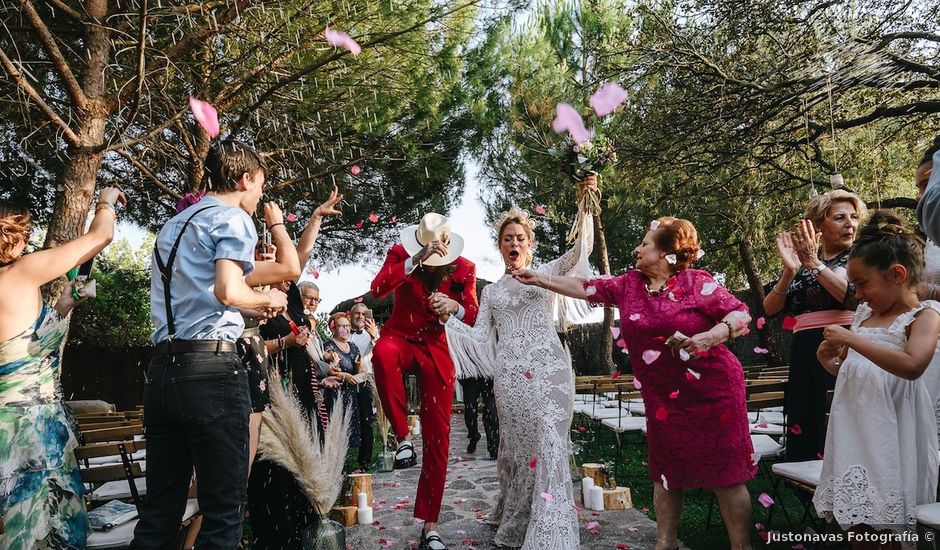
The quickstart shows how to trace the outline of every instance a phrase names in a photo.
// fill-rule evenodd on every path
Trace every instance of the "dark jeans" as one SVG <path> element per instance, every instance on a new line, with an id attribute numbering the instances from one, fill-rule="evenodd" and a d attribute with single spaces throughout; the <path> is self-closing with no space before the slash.
<path id="1" fill-rule="evenodd" d="M 374 438 L 373 427 L 375 419 L 373 412 L 373 393 L 370 383 L 362 383 L 358 389 L 358 396 L 360 445 L 358 451 L 358 466 L 362 469 L 366 470 L 372 462 L 372 457 L 374 445 Z"/>
<path id="2" fill-rule="evenodd" d="M 250 400 L 246 371 L 236 353 L 186 353 L 157 356 L 151 360 L 145 384 L 144 405 L 145 430 L 147 442 L 147 497 L 140 509 L 140 519 L 131 548 L 168 548 L 177 537 L 194 469 L 198 483 L 198 501 L 204 518 L 197 545 L 201 549 L 234 549 L 240 543 L 247 483 L 248 427 Z"/>
<path id="3" fill-rule="evenodd" d="M 492 379 L 472 378 L 459 381 L 462 387 L 465 407 L 464 413 L 465 421 L 469 434 L 469 439 L 473 441 L 479 440 L 481 436 L 479 431 L 477 421 L 478 401 L 482 396 L 483 404 L 483 421 L 487 442 L 487 448 L 490 455 L 496 456 L 499 446 L 499 432 L 497 412 L 493 390 L 493 383 Z"/>

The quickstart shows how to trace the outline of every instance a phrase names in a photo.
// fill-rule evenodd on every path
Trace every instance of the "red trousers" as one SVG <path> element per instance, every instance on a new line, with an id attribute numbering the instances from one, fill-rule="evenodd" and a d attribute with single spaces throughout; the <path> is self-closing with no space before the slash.
<path id="1" fill-rule="evenodd" d="M 442 501 L 447 470 L 453 393 L 453 376 L 441 376 L 438 363 L 444 361 L 453 368 L 447 353 L 446 342 L 417 342 L 392 334 L 383 334 L 374 347 L 372 360 L 378 392 L 386 415 L 398 440 L 403 440 L 409 432 L 407 398 L 403 375 L 416 374 L 421 396 L 420 418 L 423 437 L 423 450 L 420 477 L 416 495 L 414 516 L 427 522 L 437 522 Z"/>

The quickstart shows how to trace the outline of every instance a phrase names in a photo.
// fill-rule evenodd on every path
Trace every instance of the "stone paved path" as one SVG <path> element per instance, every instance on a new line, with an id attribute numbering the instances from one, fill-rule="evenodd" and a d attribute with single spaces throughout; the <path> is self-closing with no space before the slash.
<path id="1" fill-rule="evenodd" d="M 466 454 L 467 432 L 461 415 L 453 415 L 447 482 L 438 529 L 451 550 L 494 549 L 493 538 L 496 528 L 481 521 L 494 504 L 499 491 L 495 462 L 481 457 L 487 456 L 484 438 L 480 442 L 475 456 Z M 374 518 L 377 523 L 371 526 L 353 526 L 347 530 L 347 547 L 356 550 L 391 548 L 398 549 L 417 548 L 421 522 L 416 521 L 412 516 L 417 483 L 420 472 L 421 438 L 415 440 L 419 460 L 418 467 L 374 475 L 373 484 L 375 503 Z M 588 510 L 579 511 L 581 548 L 590 550 L 615 549 L 653 550 L 655 546 L 656 523 L 639 510 L 631 509 L 624 511 L 592 512 Z M 580 506 L 580 484 L 575 482 L 576 497 Z M 597 521 L 595 532 L 588 532 L 587 525 Z"/>

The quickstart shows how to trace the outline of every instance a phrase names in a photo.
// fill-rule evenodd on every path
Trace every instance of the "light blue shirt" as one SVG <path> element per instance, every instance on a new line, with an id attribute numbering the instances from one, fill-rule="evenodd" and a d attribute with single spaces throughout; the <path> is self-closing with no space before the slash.
<path id="1" fill-rule="evenodd" d="M 933 169 L 927 184 L 925 192 L 918 204 L 916 209 L 918 219 L 925 234 L 935 243 L 940 243 L 940 151 L 937 151 L 934 155 L 932 160 L 933 164 Z"/>
<path id="2" fill-rule="evenodd" d="M 225 259 L 239 262 L 246 276 L 253 268 L 254 252 L 258 236 L 250 216 L 242 208 L 229 206 L 210 194 L 178 214 L 166 223 L 158 235 L 155 246 L 164 263 L 168 262 L 171 250 L 186 220 L 198 210 L 209 206 L 213 207 L 196 215 L 185 230 L 172 268 L 171 289 L 171 303 L 176 332 L 175 339 L 217 339 L 235 342 L 245 328 L 242 316 L 236 308 L 222 305 L 214 294 L 216 260 Z M 154 256 L 151 269 L 151 316 L 155 329 L 151 337 L 153 344 L 168 339 L 168 326 L 161 273 Z"/>

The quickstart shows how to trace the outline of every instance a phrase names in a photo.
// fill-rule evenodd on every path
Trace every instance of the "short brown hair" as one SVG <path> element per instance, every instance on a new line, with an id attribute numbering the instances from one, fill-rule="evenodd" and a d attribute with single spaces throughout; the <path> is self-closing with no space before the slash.
<path id="1" fill-rule="evenodd" d="M 337 312 L 330 316 L 328 325 L 331 330 L 335 327 L 336 321 L 344 318 L 348 320 L 348 314 L 345 312 Z"/>
<path id="2" fill-rule="evenodd" d="M 224 193 L 236 191 L 238 182 L 244 173 L 254 176 L 259 169 L 267 176 L 268 169 L 264 159 L 251 147 L 239 141 L 227 140 L 216 144 L 210 150 L 205 161 L 205 167 L 208 177 L 207 190 Z"/>
<path id="3" fill-rule="evenodd" d="M 0 201 L 0 265 L 6 265 L 18 259 L 14 254 L 15 249 L 27 243 L 31 226 L 31 216 L 27 209 L 6 201 Z"/>
<path id="4" fill-rule="evenodd" d="M 673 217 L 662 217 L 657 219 L 658 225 L 653 234 L 653 241 L 657 248 L 668 253 L 675 254 L 676 258 L 676 269 L 683 269 L 690 268 L 697 259 L 700 248 L 696 227 L 690 221 Z"/>
<path id="5" fill-rule="evenodd" d="M 808 219 L 814 223 L 817 227 L 822 224 L 833 205 L 840 202 L 846 202 L 850 203 L 854 206 L 860 222 L 867 218 L 868 212 L 867 207 L 857 194 L 840 189 L 827 192 L 819 195 L 811 199 L 804 212 L 803 218 Z"/>

